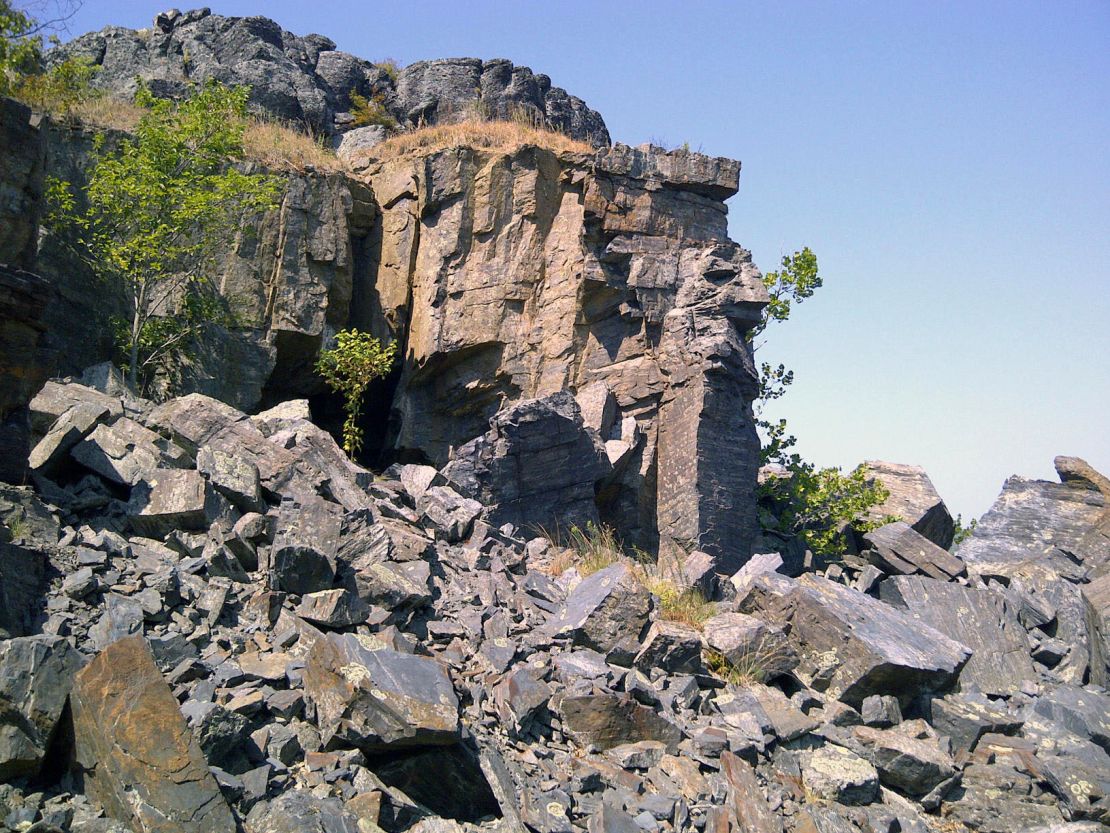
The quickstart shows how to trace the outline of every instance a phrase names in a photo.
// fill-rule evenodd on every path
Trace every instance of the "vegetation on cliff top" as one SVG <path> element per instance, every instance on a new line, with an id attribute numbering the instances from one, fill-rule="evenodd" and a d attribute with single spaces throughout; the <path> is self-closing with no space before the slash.
<path id="1" fill-rule="evenodd" d="M 520 120 L 488 120 L 475 117 L 452 123 L 432 125 L 401 132 L 363 152 L 362 157 L 380 161 L 385 161 L 413 154 L 426 154 L 453 147 L 463 146 L 496 150 L 511 150 L 522 146 L 533 145 L 551 150 L 557 153 L 595 153 L 596 149 L 589 144 L 572 138 L 560 132 Z"/>
<path id="2" fill-rule="evenodd" d="M 127 303 L 126 318 L 116 322 L 117 342 L 132 388 L 144 391 L 157 373 L 173 367 L 204 327 L 211 323 L 233 323 L 233 313 L 210 277 L 215 256 L 238 234 L 250 233 L 246 220 L 273 205 L 283 185 L 277 177 L 243 172 L 231 162 L 242 159 L 247 90 L 209 82 L 180 103 L 156 98 L 142 87 L 135 100 L 144 110 L 132 136 L 111 144 L 100 134 L 81 202 L 70 184 L 56 179 L 49 183 L 51 206 L 50 226 L 72 241 L 74 250 L 103 281 L 122 290 Z"/>

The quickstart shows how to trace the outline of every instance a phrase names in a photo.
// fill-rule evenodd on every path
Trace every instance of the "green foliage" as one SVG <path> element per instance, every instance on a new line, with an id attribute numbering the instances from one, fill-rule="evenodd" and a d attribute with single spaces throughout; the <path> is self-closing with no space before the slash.
<path id="1" fill-rule="evenodd" d="M 954 548 L 970 537 L 974 532 L 978 525 L 978 520 L 973 518 L 966 527 L 962 521 L 962 514 L 958 514 L 955 523 L 955 531 L 950 549 Z"/>
<path id="2" fill-rule="evenodd" d="M 706 621 L 715 615 L 717 607 L 715 603 L 707 599 L 703 592 L 697 588 L 684 586 L 670 579 L 647 574 L 645 569 L 641 568 L 640 580 L 644 585 L 658 600 L 659 619 L 678 622 L 700 629 Z"/>
<path id="3" fill-rule="evenodd" d="M 357 93 L 350 93 L 350 111 L 356 126 L 365 126 L 378 125 L 392 130 L 397 127 L 397 122 L 389 112 L 385 104 L 384 94 L 376 92 L 370 100 Z"/>
<path id="4" fill-rule="evenodd" d="M 808 246 L 790 255 L 784 256 L 781 261 L 782 269 L 764 274 L 763 281 L 768 291 L 769 303 L 764 311 L 763 320 L 752 332 L 752 339 L 762 333 L 770 323 L 786 321 L 789 317 L 794 303 L 800 303 L 813 295 L 815 291 L 823 285 L 823 279 L 819 276 L 817 258 Z"/>
<path id="5" fill-rule="evenodd" d="M 0 95 L 10 95 L 19 85 L 26 75 L 36 72 L 41 64 L 43 44 L 37 21 L 24 12 L 15 9 L 9 0 L 0 0 Z"/>
<path id="6" fill-rule="evenodd" d="M 392 82 L 396 83 L 400 72 L 400 68 L 396 60 L 391 58 L 387 58 L 376 63 L 375 66 L 382 70 L 388 76 Z"/>
<path id="7" fill-rule="evenodd" d="M 103 134 L 98 136 L 85 194 L 88 208 L 79 211 L 70 184 L 55 180 L 48 184 L 51 212 L 47 222 L 56 230 L 76 232 L 79 252 L 98 276 L 123 289 L 128 303 L 126 320 L 120 323 L 118 343 L 131 386 L 145 391 L 155 373 L 186 357 L 193 337 L 209 322 L 234 323 L 209 275 L 216 253 L 230 244 L 247 216 L 272 207 L 281 188 L 281 180 L 261 174 L 247 174 L 230 164 L 243 158 L 243 137 L 248 90 L 210 81 L 179 103 L 156 98 L 144 87 L 136 94 L 136 103 L 145 109 L 133 136 L 109 145 Z"/>
<path id="8" fill-rule="evenodd" d="M 379 340 L 369 334 L 352 329 L 339 331 L 336 335 L 336 347 L 322 351 L 315 368 L 332 390 L 344 396 L 346 418 L 343 428 L 343 448 L 352 459 L 362 447 L 363 433 L 358 424 L 365 392 L 371 381 L 386 375 L 391 369 L 396 352 L 396 342 L 383 346 Z"/>
<path id="9" fill-rule="evenodd" d="M 14 96 L 39 111 L 47 111 L 56 117 L 68 117 L 82 103 L 98 96 L 99 92 L 90 85 L 99 67 L 85 57 L 66 59 L 56 64 L 44 73 L 27 74 L 21 78 L 12 92 Z"/>
<path id="10" fill-rule="evenodd" d="M 868 477 L 866 468 L 861 465 L 847 475 L 842 474 L 838 467 L 818 468 L 794 456 L 784 476 L 766 478 L 759 488 L 759 499 L 776 507 L 777 521 L 770 527 L 784 534 L 800 536 L 814 554 L 832 558 L 843 553 L 845 548 L 843 528 L 848 525 L 859 531 L 866 531 L 893 520 L 887 518 L 873 522 L 858 520 L 871 508 L 886 500 L 890 493 L 881 482 Z"/>

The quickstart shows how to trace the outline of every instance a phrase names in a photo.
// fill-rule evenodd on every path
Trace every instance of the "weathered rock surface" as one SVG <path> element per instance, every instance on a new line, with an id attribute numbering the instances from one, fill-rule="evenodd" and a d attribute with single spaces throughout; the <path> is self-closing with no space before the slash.
<path id="1" fill-rule="evenodd" d="M 202 9 L 181 13 L 174 10 L 157 15 L 152 28 L 136 31 L 114 26 L 82 36 L 55 50 L 51 57 L 86 56 L 102 69 L 93 79 L 98 87 L 129 99 L 133 94 L 139 77 L 158 95 L 180 96 L 190 84 L 213 78 L 225 83 L 250 86 L 252 106 L 282 121 L 304 125 L 327 136 L 351 124 L 351 93 L 380 100 L 399 123 L 411 125 L 444 122 L 481 113 L 505 119 L 524 113 L 565 132 L 601 146 L 610 140 L 600 115 L 541 75 L 502 59 L 486 61 L 470 58 L 422 61 L 399 70 L 388 64 L 375 64 L 336 50 L 334 42 L 316 33 L 299 37 L 283 30 L 275 22 L 263 17 L 223 17 Z"/>
<path id="2" fill-rule="evenodd" d="M 443 469 L 444 476 L 486 507 L 486 518 L 494 527 L 509 523 L 523 529 L 558 529 L 583 528 L 599 521 L 595 500 L 595 485 L 611 472 L 611 468 L 598 434 L 584 426 L 579 407 L 572 394 L 561 392 L 542 399 L 526 401 L 500 411 L 490 422 L 490 430 L 456 450 L 453 461 Z"/>
<path id="3" fill-rule="evenodd" d="M 890 495 L 883 503 L 869 509 L 866 518 L 873 521 L 879 521 L 890 516 L 896 517 L 942 549 L 946 549 L 951 545 L 955 529 L 954 521 L 947 508 L 924 469 L 918 466 L 881 461 L 868 461 L 864 463 L 870 476 L 888 489 Z"/>
<path id="4" fill-rule="evenodd" d="M 75 674 L 83 664 L 81 656 L 64 637 L 43 635 L 12 639 L 0 643 L 0 781 L 19 776 L 32 776 L 37 774 L 58 726 Z"/>
<path id="5" fill-rule="evenodd" d="M 353 635 L 331 635 L 317 641 L 307 658 L 305 673 L 305 695 L 316 711 L 317 719 L 329 735 L 366 750 L 434 745 L 450 745 L 458 740 L 458 702 L 448 677 L 435 659 L 396 652 L 365 643 Z"/>
<path id="6" fill-rule="evenodd" d="M 138 831 L 222 831 L 234 830 L 233 818 L 167 684 L 163 679 L 142 636 L 133 636 L 113 643 L 77 675 L 71 696 L 77 761 L 82 770 L 89 791 L 116 819 L 122 819 Z"/>
<path id="7" fill-rule="evenodd" d="M 888 573 L 911 575 L 915 573 L 922 573 L 933 578 L 945 581 L 956 578 L 966 573 L 966 567 L 961 561 L 917 532 L 905 522 L 894 522 L 863 534 L 864 541 L 870 549 L 867 554 L 876 566 Z"/>
<path id="8" fill-rule="evenodd" d="M 807 575 L 796 581 L 764 575 L 758 579 L 741 605 L 744 612 L 765 617 L 787 630 L 802 662 L 794 672 L 810 686 L 857 708 L 868 694 L 891 694 L 904 699 L 950 687 L 972 652 L 940 632 L 875 599 L 827 580 Z"/>
<path id="9" fill-rule="evenodd" d="M 960 688 L 979 691 L 992 696 L 1010 696 L 1036 679 L 1026 634 L 1004 597 L 987 588 L 975 588 L 918 576 L 895 576 L 883 582 L 880 588 L 880 598 L 908 611 L 913 617 L 971 649 L 972 655 L 960 673 Z"/>

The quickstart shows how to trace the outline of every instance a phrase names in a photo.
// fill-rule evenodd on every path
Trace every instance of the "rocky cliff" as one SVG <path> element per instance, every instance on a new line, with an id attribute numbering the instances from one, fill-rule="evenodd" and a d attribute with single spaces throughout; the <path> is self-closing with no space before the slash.
<path id="1" fill-rule="evenodd" d="M 352 325 L 402 343 L 403 363 L 395 378 L 375 393 L 384 402 L 368 426 L 388 459 L 416 459 L 444 466 L 458 448 L 485 432 L 499 409 L 568 389 L 598 404 L 597 418 L 581 427 L 595 432 L 606 450 L 604 470 L 593 479 L 600 515 L 640 546 L 700 548 L 736 568 L 747 557 L 755 523 L 753 492 L 759 445 L 750 413 L 757 382 L 745 331 L 757 321 L 766 294 L 749 253 L 728 238 L 726 200 L 738 187 L 739 162 L 680 151 L 619 146 L 592 154 L 558 153 L 536 145 L 501 149 L 454 146 L 417 150 L 379 163 L 371 157 L 346 174 L 291 173 L 279 208 L 259 218 L 245 218 L 243 235 L 223 259 L 217 281 L 241 315 L 239 329 L 210 328 L 190 364 L 177 370 L 176 389 L 200 391 L 247 410 L 293 397 L 324 394 L 312 362 L 337 329 Z M 111 296 L 66 255 L 61 241 L 45 239 L 39 267 L 55 278 L 61 294 L 46 318 L 62 349 L 62 373 L 75 373 L 110 356 Z M 47 166 L 52 174 L 78 181 L 90 149 L 89 135 L 81 128 L 55 128 L 49 132 Z M 554 528 L 572 520 L 557 508 L 529 520 Z"/>
<path id="2" fill-rule="evenodd" d="M 137 31 L 115 26 L 81 36 L 52 52 L 52 61 L 71 56 L 84 56 L 100 67 L 94 83 L 115 94 L 129 99 L 141 79 L 156 95 L 180 96 L 190 84 L 210 79 L 251 86 L 251 104 L 270 116 L 330 137 L 352 128 L 351 93 L 379 102 L 399 125 L 432 124 L 477 113 L 498 118 L 525 117 L 599 146 L 610 144 L 603 118 L 580 99 L 553 85 L 548 77 L 507 61 L 464 58 L 422 61 L 400 69 L 388 62 L 374 63 L 337 50 L 334 42 L 321 35 L 296 36 L 266 17 L 223 17 L 206 8 L 184 12 L 173 10 L 158 15 L 150 28 Z"/>

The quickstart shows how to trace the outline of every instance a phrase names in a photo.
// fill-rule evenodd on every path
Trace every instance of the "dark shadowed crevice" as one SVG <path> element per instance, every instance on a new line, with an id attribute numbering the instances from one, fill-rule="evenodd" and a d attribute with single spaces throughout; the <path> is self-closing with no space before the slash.
<path id="1" fill-rule="evenodd" d="M 408 796 L 440 816 L 462 822 L 478 822 L 484 819 L 501 817 L 500 807 L 482 771 L 476 751 L 465 743 L 452 746 L 405 753 L 394 753 L 370 760 L 367 765 L 383 782 L 402 791 Z"/>

